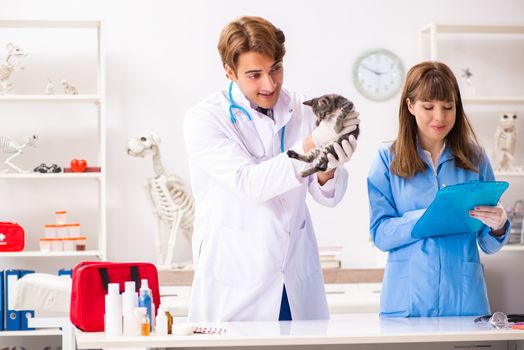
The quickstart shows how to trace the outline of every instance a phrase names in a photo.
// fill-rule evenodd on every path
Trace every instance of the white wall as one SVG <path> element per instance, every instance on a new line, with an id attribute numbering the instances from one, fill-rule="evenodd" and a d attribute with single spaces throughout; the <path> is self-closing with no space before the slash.
<path id="1" fill-rule="evenodd" d="M 385 140 L 391 140 L 396 136 L 398 102 L 399 96 L 382 103 L 368 101 L 358 94 L 352 84 L 351 70 L 354 59 L 366 49 L 382 47 L 398 53 L 407 68 L 418 62 L 417 30 L 432 21 L 467 23 L 524 23 L 524 3 L 520 0 L 476 0 L 460 1 L 460 7 L 455 0 L 427 1 L 389 0 L 349 1 L 336 0 L 288 2 L 271 0 L 257 2 L 241 0 L 146 1 L 104 0 L 78 1 L 0 0 L 1 17 L 5 19 L 101 19 L 105 21 L 107 81 L 108 234 L 109 258 L 113 260 L 154 260 L 153 240 L 154 221 L 142 188 L 142 181 L 153 174 L 150 160 L 131 158 L 125 154 L 126 139 L 152 130 L 162 137 L 163 160 L 166 168 L 188 180 L 188 170 L 181 128 L 184 111 L 227 82 L 215 49 L 220 29 L 229 21 L 240 15 L 257 15 L 265 17 L 285 31 L 287 51 L 285 59 L 286 87 L 311 96 L 336 91 L 352 98 L 361 114 L 362 132 L 358 151 L 348 166 L 350 181 L 345 200 L 336 209 L 326 209 L 310 203 L 320 245 L 344 245 L 343 262 L 345 267 L 374 266 L 377 255 L 368 238 L 368 204 L 365 179 L 378 145 Z M 70 79 L 82 85 L 83 73 L 67 70 L 68 65 L 65 61 L 62 66 Z M 484 77 L 484 84 L 505 83 L 496 76 Z M 511 60 L 511 53 L 503 52 L 514 65 L 521 64 L 519 59 Z M 0 52 L 9 39 L 0 36 Z M 54 210 L 52 197 L 47 201 L 50 211 Z M 492 129 L 483 132 L 488 139 Z M 524 253 L 517 256 L 522 265 Z M 521 73 L 514 81 L 523 81 Z"/>

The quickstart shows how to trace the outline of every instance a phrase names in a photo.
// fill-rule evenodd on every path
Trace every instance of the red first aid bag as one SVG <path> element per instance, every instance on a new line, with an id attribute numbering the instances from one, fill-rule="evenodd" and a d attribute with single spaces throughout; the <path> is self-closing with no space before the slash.
<path id="1" fill-rule="evenodd" d="M 152 293 L 152 301 L 155 305 L 155 316 L 160 303 L 160 298 L 158 278 L 158 273 L 154 264 L 141 262 L 133 263 L 93 262 L 82 262 L 75 266 L 73 270 L 70 315 L 71 322 L 78 328 L 83 331 L 90 332 L 104 331 L 105 297 L 108 289 L 107 285 L 110 283 L 119 283 L 120 287 L 120 294 L 124 291 L 126 281 L 135 281 L 136 290 L 138 293 L 142 279 L 147 279 L 149 287 Z"/>
<path id="2" fill-rule="evenodd" d="M 0 252 L 5 252 L 22 251 L 24 248 L 24 230 L 20 225 L 16 223 L 4 222 L 0 222 Z"/>

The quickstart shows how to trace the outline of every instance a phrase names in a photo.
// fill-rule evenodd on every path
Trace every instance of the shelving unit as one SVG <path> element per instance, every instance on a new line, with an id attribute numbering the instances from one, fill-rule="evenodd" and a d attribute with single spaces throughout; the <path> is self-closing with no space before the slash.
<path id="1" fill-rule="evenodd" d="M 512 244 L 510 245 L 506 245 L 502 247 L 502 250 L 505 251 L 520 251 L 524 252 L 524 245 L 522 244 Z"/>
<path id="2" fill-rule="evenodd" d="M 462 99 L 463 103 L 471 105 L 475 104 L 482 105 L 496 105 L 501 104 L 499 105 L 516 104 L 524 104 L 524 96 L 521 97 L 517 96 L 486 97 L 479 97 L 467 97 Z"/>
<path id="3" fill-rule="evenodd" d="M 100 250 L 90 250 L 86 251 L 63 251 L 49 252 L 33 251 L 11 252 L 2 252 L 0 256 L 6 258 L 11 257 L 21 258 L 34 257 L 97 257 L 101 258 L 104 256 L 104 252 Z"/>
<path id="4" fill-rule="evenodd" d="M 424 59 L 427 58 L 424 52 L 426 38 L 429 37 L 429 59 L 437 61 L 439 56 L 437 43 L 439 34 L 524 34 L 524 24 L 462 24 L 430 23 L 419 30 L 419 52 L 420 58 Z"/>
<path id="5" fill-rule="evenodd" d="M 82 112 L 88 115 L 94 114 L 94 125 L 93 134 L 83 135 L 83 131 L 78 131 L 83 137 L 92 138 L 92 152 L 97 154 L 97 166 L 101 166 L 101 172 L 77 173 L 0 173 L 0 182 L 36 182 L 46 181 L 45 186 L 56 190 L 56 196 L 60 196 L 60 186 L 71 182 L 78 183 L 83 191 L 90 191 L 95 201 L 88 205 L 98 205 L 91 213 L 91 206 L 86 210 L 88 219 L 99 231 L 92 233 L 93 240 L 88 242 L 88 247 L 92 250 L 82 251 L 68 251 L 46 252 L 27 250 L 19 252 L 0 252 L 3 269 L 8 268 L 10 262 L 23 262 L 30 265 L 38 272 L 38 265 L 43 261 L 59 261 L 66 258 L 76 263 L 86 259 L 90 260 L 94 259 L 107 260 L 106 234 L 106 142 L 105 89 L 105 58 L 102 23 L 98 21 L 66 21 L 0 20 L 0 33 L 5 30 L 9 33 L 24 31 L 31 31 L 36 34 L 41 30 L 57 30 L 72 36 L 86 33 L 94 45 L 90 48 L 93 60 L 92 66 L 96 68 L 90 78 L 96 77 L 95 93 L 74 95 L 56 94 L 58 95 L 28 94 L 18 93 L 15 88 L 9 95 L 0 95 L 0 106 L 9 105 L 10 111 L 16 111 L 31 105 L 41 106 L 45 105 L 55 113 L 60 105 L 66 105 L 72 111 L 83 108 Z M 57 328 L 26 331 L 0 331 L 0 337 L 61 335 L 65 333 Z M 52 57 L 56 52 L 45 52 L 44 58 L 54 60 L 58 66 L 63 62 L 73 62 L 74 55 L 64 50 L 60 52 L 72 57 Z M 54 319 L 39 323 L 42 319 L 35 318 L 33 325 L 40 327 L 58 327 L 52 324 Z M 55 149 L 68 146 L 59 139 L 50 141 L 58 145 Z M 91 191 L 92 185 L 82 186 L 93 179 L 96 184 L 96 193 Z M 26 241 L 37 239 L 40 234 L 30 234 L 26 234 Z M 66 343 L 62 342 L 64 350 L 72 348 L 70 336 Z M 11 126 L 26 122 L 14 116 Z M 85 61 L 80 58 L 78 65 L 75 69 L 82 70 Z M 9 134 L 9 125 L 5 125 L 3 134 Z M 86 105 L 94 106 L 93 111 L 86 109 Z M 44 122 L 40 122 L 35 128 L 40 128 Z M 41 62 L 33 63 L 33 68 Z M 33 71 L 39 71 L 37 66 Z M 70 117 L 65 115 L 64 120 Z M 53 155 L 42 155 L 48 157 Z"/>
<path id="6" fill-rule="evenodd" d="M 17 95 L 0 95 L 0 102 L 27 103 L 83 103 L 93 103 L 98 104 L 102 102 L 102 98 L 98 95 Z"/>
<path id="7" fill-rule="evenodd" d="M 419 30 L 419 55 L 421 60 L 442 60 L 452 68 L 457 66 L 462 56 L 462 65 L 479 64 L 475 59 L 481 57 L 483 64 L 472 70 L 474 73 L 479 72 L 483 77 L 485 87 L 496 82 L 496 78 L 502 77 L 503 81 L 519 80 L 520 76 L 524 70 L 524 65 L 520 63 L 505 65 L 496 60 L 498 51 L 490 46 L 495 42 L 507 40 L 511 40 L 512 45 L 518 44 L 518 50 L 522 51 L 521 43 L 524 43 L 524 23 L 504 24 L 486 24 L 430 23 Z M 510 88 L 500 89 L 503 94 L 468 94 L 462 91 L 462 100 L 471 121 L 476 119 L 483 110 L 505 110 L 517 112 L 520 132 L 522 133 L 524 113 L 524 89 L 521 85 L 509 84 Z M 495 171 L 496 178 L 505 180 L 512 183 L 513 193 L 505 195 L 518 197 L 511 200 L 522 199 L 521 189 L 524 184 L 524 172 L 510 171 Z M 503 246 L 502 251 L 524 251 L 524 245 L 515 244 Z M 469 42 L 483 49 L 486 45 L 486 50 L 470 51 Z M 484 131 L 487 137 L 489 125 L 481 123 L 479 131 Z M 499 84 L 489 92 L 499 92 L 499 88 L 503 86 Z M 519 62 L 520 55 L 512 59 Z M 460 73 L 455 71 L 455 75 L 460 79 Z M 475 85 L 482 83 L 481 81 L 475 81 Z M 458 55 L 453 49 L 460 51 Z M 471 55 L 473 51 L 478 57 Z M 464 56 L 466 51 L 470 56 Z M 489 124 L 489 118 L 484 120 Z M 519 73 L 514 72 L 516 68 Z M 523 142 L 521 137 L 519 143 Z"/>
<path id="8" fill-rule="evenodd" d="M 0 333 L 0 337 L 4 337 L 23 336 L 23 337 L 30 336 L 32 337 L 37 336 L 57 336 L 62 334 L 62 332 L 58 329 L 36 329 L 38 330 L 28 331 L 1 331 Z"/>

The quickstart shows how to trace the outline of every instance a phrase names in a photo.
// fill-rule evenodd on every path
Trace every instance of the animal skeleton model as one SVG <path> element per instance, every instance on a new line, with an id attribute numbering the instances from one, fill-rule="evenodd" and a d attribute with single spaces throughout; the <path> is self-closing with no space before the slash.
<path id="1" fill-rule="evenodd" d="M 153 211 L 157 219 L 157 230 L 155 238 L 155 246 L 157 253 L 158 265 L 162 268 L 182 267 L 175 265 L 173 261 L 175 245 L 177 241 L 177 236 L 180 232 L 190 243 L 192 234 L 194 214 L 194 204 L 192 196 L 187 191 L 185 185 L 182 179 L 173 174 L 167 175 L 162 164 L 159 147 L 161 141 L 159 137 L 152 133 L 148 136 L 144 136 L 136 138 L 129 138 L 127 152 L 130 156 L 139 157 L 152 156 L 153 166 L 156 176 L 152 178 L 147 179 L 144 185 L 146 193 L 153 207 Z M 169 228 L 169 232 L 167 237 L 162 237 L 161 230 L 163 224 Z M 167 249 L 163 255 L 164 246 Z M 165 243 L 167 240 L 167 247 Z"/>
<path id="2" fill-rule="evenodd" d="M 511 171 L 516 169 L 512 164 L 516 148 L 517 138 L 517 115 L 514 113 L 501 113 L 499 123 L 494 136 L 494 157 L 495 169 L 499 171 Z"/>
<path id="3" fill-rule="evenodd" d="M 69 83 L 69 81 L 65 79 L 64 78 L 61 82 L 61 83 L 63 86 L 65 94 L 72 95 L 77 95 L 78 93 L 78 91 L 76 87 Z"/>
<path id="4" fill-rule="evenodd" d="M 13 87 L 13 84 L 8 81 L 12 73 L 23 69 L 23 67 L 19 66 L 18 67 L 19 63 L 18 59 L 26 57 L 27 53 L 17 46 L 9 42 L 6 47 L 8 51 L 5 61 L 0 64 L 0 94 L 4 95 L 10 91 Z"/>
<path id="5" fill-rule="evenodd" d="M 4 136 L 0 136 L 0 151 L 7 154 L 14 154 L 6 159 L 3 164 L 5 164 L 19 173 L 25 173 L 29 171 L 24 171 L 12 163 L 10 162 L 21 154 L 22 154 L 25 147 L 28 146 L 34 147 L 38 139 L 39 138 L 35 135 L 24 138 L 24 143 L 21 145 L 17 144 L 14 140 L 8 137 Z M 2 173 L 7 173 L 10 169 L 5 169 Z"/>

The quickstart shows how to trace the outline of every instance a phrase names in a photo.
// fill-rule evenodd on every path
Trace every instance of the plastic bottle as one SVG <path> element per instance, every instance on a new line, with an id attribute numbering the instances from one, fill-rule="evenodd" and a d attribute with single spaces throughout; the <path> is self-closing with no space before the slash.
<path id="1" fill-rule="evenodd" d="M 172 334 L 173 322 L 172 309 L 171 307 L 166 309 L 165 314 L 167 318 L 168 332 L 168 334 Z"/>
<path id="2" fill-rule="evenodd" d="M 104 328 L 106 335 L 111 336 L 118 336 L 122 335 L 122 298 L 119 292 L 119 283 L 108 283 L 108 293 L 105 297 L 105 307 L 104 324 Z"/>
<path id="3" fill-rule="evenodd" d="M 147 315 L 147 308 L 143 307 L 138 307 L 134 309 L 134 313 L 137 318 L 140 331 L 140 335 L 145 336 L 149 336 L 150 334 L 150 322 Z"/>
<path id="4" fill-rule="evenodd" d="M 148 287 L 148 283 L 147 279 L 142 279 L 141 281 L 140 294 L 138 301 L 139 307 L 143 307 L 146 308 L 149 321 L 150 325 L 150 329 L 154 328 L 153 327 L 152 319 L 151 317 L 153 316 L 152 309 L 152 298 L 151 293 Z"/>
<path id="5" fill-rule="evenodd" d="M 125 290 L 122 294 L 123 325 L 123 335 L 139 335 L 141 330 L 137 327 L 137 323 L 136 318 L 134 313 L 134 309 L 138 306 L 138 295 L 135 290 L 135 281 L 126 281 L 125 284 Z"/>
<path id="6" fill-rule="evenodd" d="M 158 314 L 156 317 L 156 326 L 155 330 L 157 335 L 167 335 L 168 333 L 168 319 L 166 315 L 166 311 L 163 305 L 160 305 L 158 309 Z"/>

